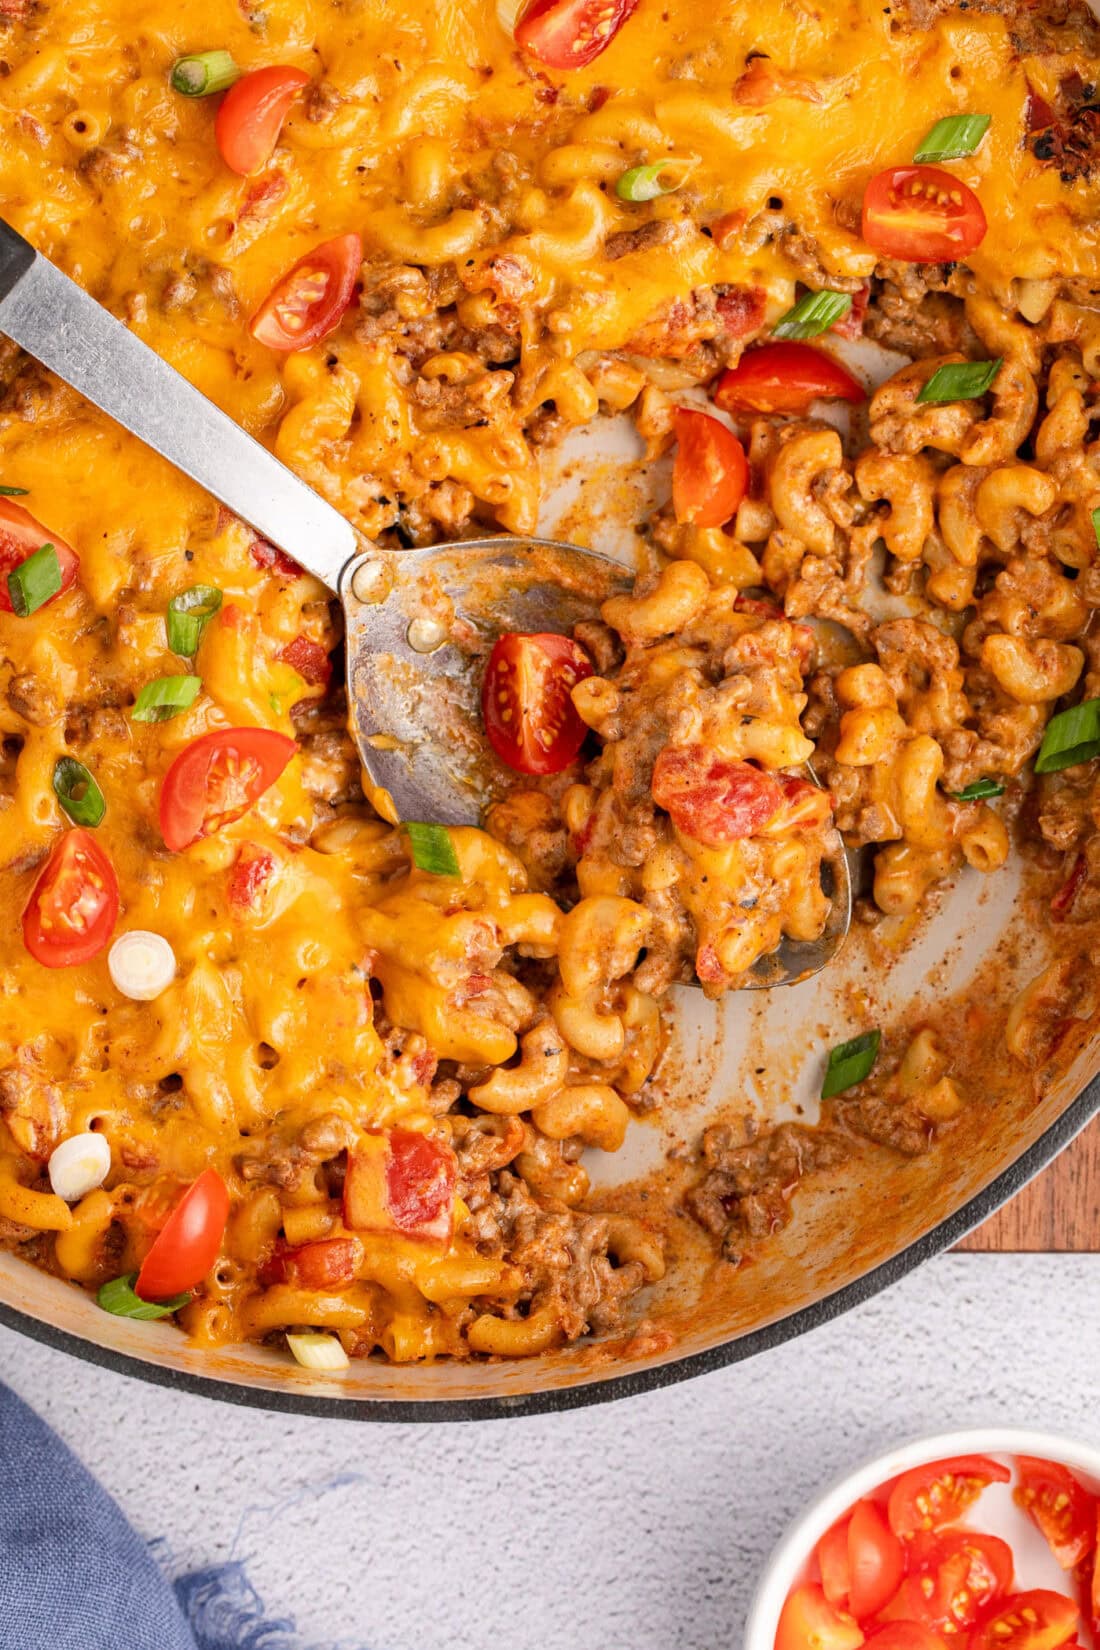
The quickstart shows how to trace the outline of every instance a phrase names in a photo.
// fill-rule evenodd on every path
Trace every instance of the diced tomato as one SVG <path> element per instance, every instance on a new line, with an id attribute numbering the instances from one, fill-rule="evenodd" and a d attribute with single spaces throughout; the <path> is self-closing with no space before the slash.
<path id="1" fill-rule="evenodd" d="M 1081 852 L 1077 857 L 1068 878 L 1050 901 L 1050 908 L 1055 921 L 1065 920 L 1071 910 L 1085 876 L 1087 867 L 1085 855 Z"/>
<path id="2" fill-rule="evenodd" d="M 278 575 L 293 579 L 301 576 L 303 571 L 300 565 L 282 551 L 261 538 L 254 538 L 250 546 L 250 555 L 255 565 L 262 569 L 271 569 Z"/>
<path id="3" fill-rule="evenodd" d="M 228 895 L 230 907 L 236 916 L 256 915 L 261 911 L 264 899 L 275 865 L 274 855 L 269 850 L 252 842 L 244 842 L 230 876 Z"/>
<path id="4" fill-rule="evenodd" d="M 905 1562 L 901 1543 L 891 1530 L 879 1507 L 869 1501 L 861 1501 L 854 1508 L 847 1532 L 850 1575 L 849 1609 L 860 1622 L 877 1614 L 891 1599 L 902 1580 Z"/>
<path id="5" fill-rule="evenodd" d="M 259 1270 L 259 1281 L 265 1287 L 285 1283 L 311 1290 L 340 1288 L 354 1280 L 361 1256 L 361 1246 L 356 1240 L 349 1238 L 331 1238 L 318 1240 L 293 1248 L 280 1238 L 273 1253 Z"/>
<path id="6" fill-rule="evenodd" d="M 736 366 L 723 373 L 714 395 L 715 404 L 727 412 L 802 413 L 816 400 L 839 398 L 856 404 L 866 399 L 866 391 L 842 366 L 823 350 L 798 342 L 778 342 L 757 347 L 746 352 Z"/>
<path id="7" fill-rule="evenodd" d="M 311 77 L 299 68 L 287 66 L 269 66 L 246 74 L 226 92 L 215 119 L 215 139 L 225 164 L 234 172 L 246 176 L 260 171 L 274 152 L 285 118 L 295 98 Z"/>
<path id="8" fill-rule="evenodd" d="M 113 865 L 90 831 L 74 827 L 58 840 L 36 881 L 23 914 L 22 925 L 25 947 L 38 962 L 49 968 L 69 967 L 89 961 L 105 948 L 113 932 L 119 908 L 119 888 Z"/>
<path id="9" fill-rule="evenodd" d="M 328 654 L 320 645 L 303 635 L 299 635 L 280 651 L 279 658 L 297 672 L 307 684 L 327 689 L 332 675 L 332 665 Z"/>
<path id="10" fill-rule="evenodd" d="M 1062 1464 L 1029 1457 L 1019 1457 L 1017 1463 L 1020 1479 L 1013 1498 L 1025 1510 L 1042 1533 L 1061 1568 L 1070 1571 L 1085 1560 L 1095 1547 L 1097 1529 L 1097 1501 Z"/>
<path id="11" fill-rule="evenodd" d="M 676 829 L 694 840 L 716 847 L 751 836 L 774 815 L 784 798 L 780 783 L 771 775 L 745 761 L 723 759 L 701 744 L 683 747 L 664 747 L 654 766 L 651 789 L 654 801 L 669 814 Z"/>
<path id="12" fill-rule="evenodd" d="M 717 293 L 715 303 L 716 310 L 722 324 L 722 335 L 727 338 L 738 339 L 747 337 L 761 328 L 766 314 L 767 296 L 763 288 L 733 286 Z M 720 232 L 719 224 L 712 225 L 712 233 L 721 245 L 720 234 L 731 233 L 724 229 Z"/>
<path id="13" fill-rule="evenodd" d="M 250 322 L 252 336 L 270 349 L 284 353 L 306 349 L 328 336 L 336 329 L 354 297 L 362 263 L 362 246 L 359 234 L 349 234 L 324 242 L 307 254 L 282 276 Z"/>
<path id="14" fill-rule="evenodd" d="M 44 526 L 24 508 L 8 497 L 0 497 L 0 612 L 14 612 L 7 579 L 9 575 L 39 549 L 48 544 L 52 545 L 56 553 L 61 580 L 60 589 L 42 605 L 47 606 L 72 586 L 79 570 L 79 559 L 71 547 L 58 535 Z"/>
<path id="15" fill-rule="evenodd" d="M 174 759 L 162 783 L 159 813 L 161 830 L 167 847 L 177 852 L 242 817 L 278 779 L 298 747 L 293 739 L 269 729 L 253 728 L 219 729 L 192 742 Z"/>
<path id="16" fill-rule="evenodd" d="M 546 66 L 561 70 L 579 69 L 590 63 L 605 50 L 637 7 L 639 0 L 532 0 L 521 12 L 514 29 L 515 43 Z"/>
<path id="17" fill-rule="evenodd" d="M 456 1167 L 454 1155 L 448 1146 L 431 1137 L 410 1130 L 394 1129 L 381 1134 L 363 1136 L 349 1157 L 344 1187 L 344 1213 L 346 1225 L 353 1230 L 389 1233 L 448 1246 L 453 1232 Z"/>
<path id="18" fill-rule="evenodd" d="M 672 492 L 674 514 L 678 522 L 703 528 L 720 527 L 733 516 L 745 494 L 748 484 L 748 466 L 741 442 L 719 420 L 705 413 L 680 407 L 674 410 L 673 420 L 678 445 L 674 462 Z"/>
<path id="19" fill-rule="evenodd" d="M 960 179 L 940 169 L 922 164 L 891 168 L 876 175 L 867 186 L 862 207 L 862 237 L 872 249 L 883 257 L 914 262 L 957 261 L 976 249 L 986 234 L 987 224 L 980 200 Z"/>
<path id="20" fill-rule="evenodd" d="M 229 1193 L 224 1181 L 216 1170 L 209 1168 L 202 1173 L 188 1189 L 155 1240 L 140 1269 L 134 1290 L 141 1298 L 156 1301 L 188 1291 L 201 1281 L 217 1259 L 229 1212 Z"/>
<path id="21" fill-rule="evenodd" d="M 831 792 L 799 777 L 784 775 L 780 780 L 783 799 L 779 808 L 766 827 L 768 835 L 782 835 L 794 830 L 815 829 L 828 823 L 833 807 Z"/>
<path id="22" fill-rule="evenodd" d="M 1014 1557 L 1007 1543 L 984 1533 L 962 1529 L 940 1533 L 920 1532 L 906 1543 L 909 1574 L 882 1611 L 885 1618 L 894 1621 L 914 1621 L 944 1637 L 955 1637 L 975 1626 L 1013 1585 Z"/>
<path id="23" fill-rule="evenodd" d="M 970 1640 L 968 1650 L 1058 1650 L 1073 1638 L 1080 1613 L 1076 1604 L 1063 1595 L 1045 1590 L 1032 1590 L 1007 1599 L 994 1616 L 985 1621 Z"/>
<path id="24" fill-rule="evenodd" d="M 988 1457 L 969 1456 L 927 1464 L 901 1475 L 891 1492 L 888 1509 L 889 1522 L 895 1533 L 903 1538 L 924 1530 L 938 1530 L 955 1522 L 972 1502 L 993 1482 L 1008 1482 L 1012 1474 L 1000 1463 Z"/>
<path id="25" fill-rule="evenodd" d="M 483 682 L 481 701 L 487 739 L 499 759 L 518 772 L 544 775 L 563 771 L 579 752 L 588 731 L 572 703 L 571 689 L 593 673 L 590 657 L 571 639 L 554 633 L 508 633 L 498 638 L 491 652 Z"/>
<path id="26" fill-rule="evenodd" d="M 779 1620 L 775 1642 L 775 1650 L 859 1650 L 866 1640 L 863 1631 L 852 1616 L 831 1606 L 819 1586 L 808 1584 L 795 1589 L 785 1601 Z"/>
<path id="27" fill-rule="evenodd" d="M 747 68 L 734 85 L 733 94 L 735 103 L 750 108 L 762 108 L 781 98 L 790 98 L 812 103 L 822 103 L 822 92 L 815 79 L 782 69 L 767 57 L 759 56 L 751 59 Z"/>
<path id="28" fill-rule="evenodd" d="M 846 1517 L 831 1528 L 819 1541 L 815 1550 L 821 1581 L 822 1590 L 828 1603 L 838 1609 L 847 1609 L 851 1587 L 851 1569 L 849 1556 L 848 1531 L 851 1517 Z"/>

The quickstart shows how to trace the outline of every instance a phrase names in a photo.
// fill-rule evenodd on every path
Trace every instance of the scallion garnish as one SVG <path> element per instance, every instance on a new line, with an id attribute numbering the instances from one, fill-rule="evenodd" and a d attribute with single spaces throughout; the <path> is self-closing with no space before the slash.
<path id="1" fill-rule="evenodd" d="M 939 162 L 968 157 L 977 151 L 991 123 L 991 115 L 965 114 L 941 118 L 930 130 L 920 144 L 913 158 L 916 163 Z"/>
<path id="2" fill-rule="evenodd" d="M 936 369 L 916 398 L 918 403 L 944 403 L 978 398 L 989 390 L 1001 367 L 1003 358 L 997 358 L 993 361 L 948 363 Z"/>
<path id="3" fill-rule="evenodd" d="M 821 1098 L 826 1099 L 852 1087 L 866 1078 L 875 1064 L 881 1043 L 881 1032 L 876 1028 L 830 1050 L 821 1090 Z"/>
<path id="4" fill-rule="evenodd" d="M 27 617 L 41 607 L 60 591 L 62 583 L 60 565 L 55 547 L 51 544 L 45 544 L 9 572 L 7 580 L 9 595 L 14 613 L 20 617 Z"/>
<path id="5" fill-rule="evenodd" d="M 620 199 L 630 202 L 645 202 L 675 192 L 686 182 L 696 163 L 686 159 L 667 159 L 660 162 L 634 167 L 623 173 L 616 183 L 615 190 Z"/>
<path id="6" fill-rule="evenodd" d="M 29 490 L 25 488 L 0 485 L 0 496 L 26 496 Z"/>
<path id="7" fill-rule="evenodd" d="M 240 78 L 242 72 L 227 50 L 211 50 L 206 52 L 184 56 L 176 60 L 171 70 L 170 81 L 174 90 L 188 97 L 201 97 L 226 90 Z"/>
<path id="8" fill-rule="evenodd" d="M 1091 512 L 1091 519 L 1098 548 L 1100 548 L 1100 506 Z"/>
<path id="9" fill-rule="evenodd" d="M 1006 786 L 1002 783 L 987 777 L 971 783 L 957 793 L 951 793 L 955 800 L 965 802 L 980 800 L 996 797 L 1004 794 Z"/>
<path id="10" fill-rule="evenodd" d="M 1054 716 L 1048 724 L 1034 766 L 1036 773 L 1053 772 L 1088 761 L 1100 754 L 1100 699 L 1090 699 Z"/>
<path id="11" fill-rule="evenodd" d="M 168 644 L 172 651 L 182 657 L 192 658 L 196 653 L 206 626 L 222 605 L 222 590 L 209 585 L 197 584 L 179 593 L 170 600 L 167 611 L 166 624 Z"/>
<path id="12" fill-rule="evenodd" d="M 107 1281 L 98 1289 L 96 1300 L 101 1308 L 115 1315 L 143 1321 L 154 1320 L 169 1316 L 189 1303 L 192 1297 L 190 1293 L 183 1293 L 162 1301 L 155 1302 L 145 1301 L 135 1293 L 134 1287 L 138 1274 L 133 1273 Z"/>
<path id="13" fill-rule="evenodd" d="M 140 691 L 131 713 L 133 721 L 149 723 L 167 721 L 193 705 L 201 689 L 201 678 L 196 675 L 176 675 L 163 677 L 146 684 Z"/>
<path id="14" fill-rule="evenodd" d="M 798 340 L 817 336 L 825 332 L 851 308 L 852 298 L 850 294 L 826 290 L 804 294 L 793 307 L 780 318 L 773 330 L 772 336 L 776 338 Z"/>
<path id="15" fill-rule="evenodd" d="M 72 822 L 80 826 L 94 828 L 100 824 L 106 812 L 105 799 L 94 777 L 85 765 L 70 757 L 62 757 L 55 763 L 52 784 L 60 806 Z"/>
<path id="16" fill-rule="evenodd" d="M 402 826 L 409 838 L 414 862 L 418 869 L 437 875 L 460 876 L 460 867 L 449 830 L 444 826 L 429 823 L 407 822 Z"/>

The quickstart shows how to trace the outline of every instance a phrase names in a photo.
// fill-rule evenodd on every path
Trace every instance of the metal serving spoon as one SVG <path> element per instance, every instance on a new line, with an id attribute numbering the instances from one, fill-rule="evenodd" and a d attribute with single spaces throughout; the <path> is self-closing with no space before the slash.
<path id="1" fill-rule="evenodd" d="M 492 754 L 481 730 L 480 685 L 485 659 L 497 635 L 505 631 L 570 633 L 579 621 L 596 619 L 603 599 L 632 585 L 629 570 L 609 558 L 563 542 L 502 536 L 392 554 L 368 543 L 349 522 L 8 225 L 0 219 L 0 330 L 105 413 L 190 477 L 265 538 L 340 595 L 345 613 L 348 697 L 353 731 L 369 782 L 390 794 L 398 819 L 477 825 L 487 802 L 514 785 L 514 777 Z M 824 933 L 814 942 L 789 941 L 755 966 L 753 987 L 792 983 L 820 970 L 834 954 L 851 924 L 851 878 L 843 850 L 827 866 L 832 911 Z"/>

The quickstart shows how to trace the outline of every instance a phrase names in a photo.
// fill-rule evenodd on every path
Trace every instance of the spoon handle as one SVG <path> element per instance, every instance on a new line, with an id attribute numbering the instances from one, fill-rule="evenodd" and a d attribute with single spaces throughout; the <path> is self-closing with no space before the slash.
<path id="1" fill-rule="evenodd" d="M 335 590 L 342 569 L 360 550 L 350 523 L 7 224 L 0 219 L 0 330 L 100 409 L 190 477 L 262 535 Z"/>

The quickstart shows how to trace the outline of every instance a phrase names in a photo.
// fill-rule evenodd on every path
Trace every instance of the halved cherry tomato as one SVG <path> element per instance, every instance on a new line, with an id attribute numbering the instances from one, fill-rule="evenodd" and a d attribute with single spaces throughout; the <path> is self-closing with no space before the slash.
<path id="1" fill-rule="evenodd" d="M 1097 1532 L 1097 1501 L 1061 1464 L 1030 1457 L 1018 1457 L 1019 1482 L 1013 1498 L 1029 1515 L 1043 1535 L 1062 1570 L 1072 1570 L 1086 1558 L 1093 1549 Z"/>
<path id="2" fill-rule="evenodd" d="M 275 1250 L 259 1270 L 259 1280 L 264 1287 L 284 1283 L 307 1289 L 323 1290 L 341 1287 L 355 1278 L 362 1251 L 359 1241 L 349 1238 L 330 1238 L 317 1240 L 297 1247 L 290 1247 L 282 1238 L 277 1242 Z"/>
<path id="3" fill-rule="evenodd" d="M 1009 1482 L 1011 1475 L 1009 1470 L 990 1457 L 966 1456 L 927 1464 L 901 1475 L 891 1492 L 888 1508 L 889 1521 L 894 1533 L 903 1538 L 924 1530 L 938 1530 L 955 1522 L 969 1505 L 993 1482 Z"/>
<path id="4" fill-rule="evenodd" d="M 159 811 L 161 831 L 167 846 L 177 852 L 241 817 L 277 781 L 298 747 L 293 739 L 275 731 L 259 728 L 231 728 L 208 733 L 188 745 L 170 765 L 162 786 Z"/>
<path id="5" fill-rule="evenodd" d="M 751 836 L 776 813 L 784 798 L 780 783 L 771 775 L 745 761 L 723 759 L 701 744 L 683 747 L 664 747 L 654 765 L 651 788 L 654 801 L 669 814 L 676 828 L 685 835 L 708 846 L 719 846 Z"/>
<path id="6" fill-rule="evenodd" d="M 487 737 L 495 754 L 517 772 L 544 775 L 563 771 L 578 753 L 588 731 L 572 703 L 571 688 L 592 674 L 592 664 L 586 653 L 570 639 L 554 633 L 507 633 L 499 638 L 492 649 L 482 687 L 482 709 Z"/>
<path id="7" fill-rule="evenodd" d="M 301 350 L 316 343 L 334 331 L 353 299 L 362 261 L 361 237 L 354 233 L 335 238 L 316 247 L 281 277 L 249 324 L 252 336 L 270 349 L 286 353 Z"/>
<path id="8" fill-rule="evenodd" d="M 884 257 L 914 262 L 954 261 L 965 257 L 981 243 L 988 227 L 980 200 L 960 179 L 940 169 L 919 164 L 891 168 L 876 175 L 867 186 L 862 205 L 862 237 L 872 249 Z"/>
<path id="9" fill-rule="evenodd" d="M 795 1589 L 785 1601 L 777 1627 L 775 1650 L 858 1650 L 864 1643 L 864 1633 L 852 1616 L 831 1606 L 819 1586 L 808 1584 Z"/>
<path id="10" fill-rule="evenodd" d="M 861 1501 L 854 1508 L 847 1532 L 850 1568 L 849 1609 L 861 1621 L 877 1614 L 891 1599 L 902 1580 L 906 1564 L 901 1543 L 892 1531 L 878 1506 L 869 1501 Z"/>
<path id="11" fill-rule="evenodd" d="M 1100 1503 L 1097 1507 L 1097 1524 L 1094 1549 L 1090 1562 L 1082 1566 L 1086 1611 L 1094 1640 L 1100 1645 Z"/>
<path id="12" fill-rule="evenodd" d="M 8 498 L 0 497 L 0 611 L 11 613 L 13 608 L 8 585 L 8 575 L 45 544 L 52 544 L 56 553 L 61 577 L 60 589 L 42 606 L 47 606 L 67 590 L 75 581 L 79 568 L 79 560 L 72 548 L 53 531 L 45 527 L 25 509 Z"/>
<path id="13" fill-rule="evenodd" d="M 963 1529 L 941 1533 L 919 1532 L 906 1543 L 909 1574 L 881 1613 L 890 1621 L 913 1621 L 945 1637 L 955 1637 L 976 1625 L 1011 1587 L 1015 1568 L 1011 1548 L 997 1537 Z"/>
<path id="14" fill-rule="evenodd" d="M 229 904 L 235 916 L 258 915 L 263 907 L 264 897 L 276 863 L 270 850 L 251 842 L 244 842 L 230 876 L 228 894 Z"/>
<path id="15" fill-rule="evenodd" d="M 577 69 L 586 66 L 604 51 L 636 8 L 640 0 L 532 0 L 521 13 L 514 29 L 515 43 L 547 66 L 561 70 Z"/>
<path id="16" fill-rule="evenodd" d="M 119 887 L 111 861 L 90 832 L 79 827 L 67 831 L 56 843 L 33 888 L 22 918 L 24 943 L 32 956 L 45 967 L 62 968 L 87 962 L 106 947 L 115 926 L 119 904 Z"/>
<path id="17" fill-rule="evenodd" d="M 289 66 L 269 66 L 246 74 L 226 92 L 215 118 L 215 139 L 225 164 L 234 172 L 245 177 L 259 171 L 271 157 L 277 143 L 284 120 L 294 99 L 311 78 L 305 71 Z"/>
<path id="18" fill-rule="evenodd" d="M 1040 1589 L 1019 1594 L 1005 1601 L 997 1613 L 986 1621 L 970 1640 L 968 1650 L 1058 1650 L 1072 1639 L 1080 1614 L 1077 1604 L 1062 1594 Z"/>
<path id="19" fill-rule="evenodd" d="M 822 1590 L 828 1603 L 838 1608 L 847 1608 L 851 1586 L 851 1573 L 848 1542 L 849 1517 L 835 1525 L 819 1540 L 815 1552 L 820 1573 Z"/>
<path id="20" fill-rule="evenodd" d="M 677 407 L 672 415 L 678 445 L 673 470 L 672 497 L 676 521 L 702 528 L 720 527 L 732 517 L 745 494 L 748 483 L 748 466 L 741 442 L 718 420 L 705 413 Z"/>
<path id="21" fill-rule="evenodd" d="M 426 1135 L 408 1130 L 394 1129 L 381 1134 L 363 1136 L 349 1156 L 344 1185 L 344 1216 L 347 1226 L 355 1230 L 396 1233 L 411 1238 L 445 1245 L 450 1242 L 453 1226 L 457 1162 L 447 1145 Z"/>
<path id="22" fill-rule="evenodd" d="M 948 1650 L 944 1639 L 925 1626 L 911 1621 L 901 1621 L 888 1624 L 873 1632 L 866 1642 L 867 1650 Z"/>
<path id="23" fill-rule="evenodd" d="M 299 635 L 280 651 L 279 658 L 297 672 L 308 685 L 327 688 L 332 676 L 332 663 L 325 649 L 304 635 Z"/>
<path id="24" fill-rule="evenodd" d="M 746 352 L 736 366 L 723 373 L 714 395 L 715 404 L 727 412 L 803 412 L 817 399 L 840 399 L 855 403 L 866 400 L 866 391 L 832 356 L 807 344 L 796 342 L 780 342 L 757 347 Z"/>
<path id="25" fill-rule="evenodd" d="M 155 1240 L 140 1269 L 135 1287 L 136 1294 L 147 1300 L 164 1299 L 192 1289 L 212 1267 L 219 1251 L 229 1212 L 229 1193 L 224 1181 L 216 1170 L 210 1168 L 202 1172 L 184 1194 Z"/>

